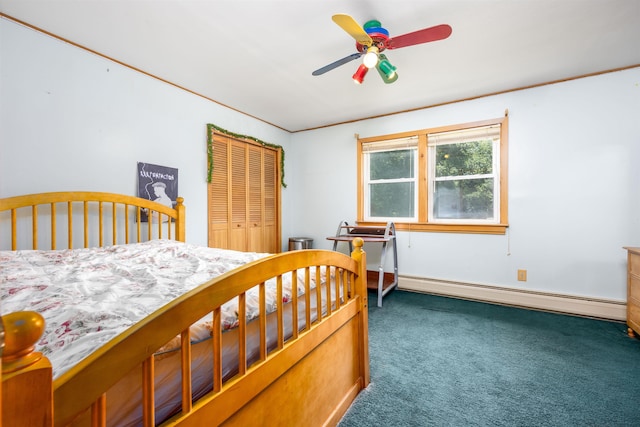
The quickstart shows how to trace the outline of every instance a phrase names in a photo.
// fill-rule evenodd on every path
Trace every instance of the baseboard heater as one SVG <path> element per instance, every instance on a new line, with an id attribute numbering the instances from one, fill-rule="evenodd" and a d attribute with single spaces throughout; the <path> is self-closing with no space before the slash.
<path id="1" fill-rule="evenodd" d="M 402 290 L 419 292 L 479 301 L 561 313 L 591 317 L 610 320 L 626 321 L 626 303 L 622 301 L 607 300 L 541 292 L 479 284 L 439 280 L 439 279 L 422 278 L 399 275 L 398 288 Z"/>

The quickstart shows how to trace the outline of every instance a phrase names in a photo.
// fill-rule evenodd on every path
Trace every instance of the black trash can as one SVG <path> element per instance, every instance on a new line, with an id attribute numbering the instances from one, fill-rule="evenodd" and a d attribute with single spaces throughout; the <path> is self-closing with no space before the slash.
<path id="1" fill-rule="evenodd" d="M 304 237 L 290 237 L 289 240 L 289 251 L 295 250 L 308 249 L 312 249 L 313 240 L 312 238 Z"/>

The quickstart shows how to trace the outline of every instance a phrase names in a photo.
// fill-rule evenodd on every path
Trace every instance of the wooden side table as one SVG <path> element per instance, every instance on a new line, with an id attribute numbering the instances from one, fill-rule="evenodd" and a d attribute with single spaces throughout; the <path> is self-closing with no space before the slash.
<path id="1" fill-rule="evenodd" d="M 636 247 L 624 247 L 628 251 L 627 272 L 627 317 L 626 322 L 628 326 L 628 334 L 633 337 L 636 333 L 640 335 L 640 248 Z"/>

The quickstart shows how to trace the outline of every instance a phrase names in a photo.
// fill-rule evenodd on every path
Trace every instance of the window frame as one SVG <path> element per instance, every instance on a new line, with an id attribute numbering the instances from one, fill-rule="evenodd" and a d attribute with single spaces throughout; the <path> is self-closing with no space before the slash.
<path id="1" fill-rule="evenodd" d="M 378 136 L 357 139 L 357 222 L 364 225 L 384 225 L 384 220 L 393 221 L 397 230 L 431 232 L 444 232 L 486 234 L 505 234 L 508 227 L 508 114 L 503 117 L 473 122 Z M 447 132 L 488 126 L 495 125 L 500 125 L 499 158 L 493 160 L 499 164 L 498 176 L 499 216 L 494 223 L 480 222 L 474 220 L 434 221 L 429 221 L 429 162 L 428 135 L 436 133 Z M 362 144 L 412 137 L 418 137 L 417 161 L 418 165 L 416 181 L 418 196 L 416 208 L 417 212 L 417 222 L 411 222 L 403 221 L 404 218 L 393 218 L 372 220 L 364 213 L 368 204 L 365 199 L 367 195 L 365 175 L 366 171 L 365 151 Z"/>

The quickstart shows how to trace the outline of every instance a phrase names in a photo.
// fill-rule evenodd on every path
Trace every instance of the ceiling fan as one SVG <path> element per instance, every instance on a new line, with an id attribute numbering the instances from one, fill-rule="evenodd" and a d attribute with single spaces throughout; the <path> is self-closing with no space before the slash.
<path id="1" fill-rule="evenodd" d="M 449 25 L 443 24 L 394 37 L 389 37 L 389 32 L 376 20 L 369 20 L 362 27 L 351 16 L 344 14 L 337 14 L 332 17 L 333 21 L 355 39 L 357 52 L 318 69 L 311 74 L 315 76 L 321 75 L 337 67 L 352 61 L 364 55 L 363 62 L 352 77 L 356 84 L 361 84 L 369 69 L 375 67 L 385 83 L 394 83 L 398 77 L 396 69 L 382 52 L 387 49 L 395 49 L 445 39 L 451 35 L 452 29 Z"/>

